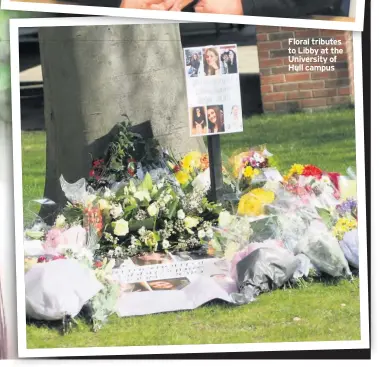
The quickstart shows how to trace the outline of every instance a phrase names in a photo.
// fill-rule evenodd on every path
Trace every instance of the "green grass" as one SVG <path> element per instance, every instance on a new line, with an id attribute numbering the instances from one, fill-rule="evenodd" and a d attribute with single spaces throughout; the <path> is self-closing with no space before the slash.
<path id="1" fill-rule="evenodd" d="M 342 282 L 337 285 L 327 285 L 319 283 L 310 284 L 307 288 L 280 290 L 260 296 L 255 303 L 238 307 L 214 304 L 189 311 L 119 319 L 114 315 L 99 333 L 91 333 L 89 325 L 82 321 L 70 335 L 61 336 L 57 329 L 27 325 L 27 340 L 28 348 L 49 348 L 154 345 L 240 343 L 267 342 L 354 340 L 360 339 L 359 283 L 356 279 L 353 283 Z M 317 165 L 326 170 L 344 173 L 349 166 L 355 166 L 354 110 L 346 109 L 308 114 L 254 116 L 244 122 L 244 133 L 224 135 L 221 140 L 223 153 L 229 154 L 238 149 L 266 143 L 269 151 L 273 153 L 279 161 L 281 170 L 286 170 L 294 163 L 309 163 Z M 25 224 L 34 220 L 30 210 L 37 210 L 39 205 L 29 204 L 30 200 L 43 197 L 45 166 L 45 134 L 41 132 L 25 132 L 22 137 L 23 141 L 23 175 Z M 301 321 L 294 321 L 294 317 L 299 317 Z"/>

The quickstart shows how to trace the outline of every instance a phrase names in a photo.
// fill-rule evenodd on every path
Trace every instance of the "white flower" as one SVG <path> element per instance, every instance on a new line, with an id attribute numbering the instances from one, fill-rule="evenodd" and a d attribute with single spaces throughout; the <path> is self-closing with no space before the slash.
<path id="1" fill-rule="evenodd" d="M 205 233 L 206 237 L 211 239 L 212 237 L 213 239 L 213 231 L 210 227 Z"/>
<path id="2" fill-rule="evenodd" d="M 205 237 L 206 235 L 206 234 L 204 230 L 200 230 L 199 232 L 198 230 L 198 238 L 201 239 Z"/>
<path id="3" fill-rule="evenodd" d="M 111 206 L 108 200 L 102 199 L 100 199 L 98 203 L 99 205 L 100 210 L 108 210 L 112 207 Z"/>
<path id="4" fill-rule="evenodd" d="M 192 181 L 192 185 L 194 188 L 195 189 L 203 191 L 203 190 L 206 191 L 210 189 L 211 185 L 210 175 L 210 171 L 208 167 L 204 172 L 201 173 Z"/>
<path id="5" fill-rule="evenodd" d="M 261 163 L 265 160 L 264 159 L 259 153 L 255 152 L 253 156 L 253 159 L 257 162 Z"/>
<path id="6" fill-rule="evenodd" d="M 140 236 L 144 236 L 146 232 L 146 229 L 143 225 L 138 231 L 138 233 Z"/>
<path id="7" fill-rule="evenodd" d="M 66 224 L 66 219 L 64 215 L 58 215 L 55 222 L 55 227 L 60 228 L 64 228 Z"/>
<path id="8" fill-rule="evenodd" d="M 170 244 L 168 240 L 163 240 L 162 243 L 162 248 L 164 249 L 168 249 L 170 246 Z"/>
<path id="9" fill-rule="evenodd" d="M 183 220 L 185 218 L 185 214 L 183 210 L 181 208 L 179 211 L 178 209 L 177 215 L 178 219 Z"/>
<path id="10" fill-rule="evenodd" d="M 224 228 L 230 225 L 232 221 L 232 216 L 228 211 L 224 210 L 219 215 L 218 222 L 220 227 Z"/>
<path id="11" fill-rule="evenodd" d="M 129 227 L 128 222 L 123 219 L 121 219 L 115 222 L 114 230 L 114 234 L 117 236 L 125 236 L 128 232 L 129 234 Z"/>
<path id="12" fill-rule="evenodd" d="M 184 224 L 187 229 L 189 228 L 193 228 L 197 226 L 199 223 L 199 219 L 198 219 L 194 217 L 186 217 L 184 220 Z"/>
<path id="13" fill-rule="evenodd" d="M 105 199 L 109 199 L 115 196 L 115 194 L 111 192 L 112 191 L 108 188 L 105 188 L 105 190 L 103 196 Z"/>
<path id="14" fill-rule="evenodd" d="M 113 257 L 114 253 L 114 250 L 109 250 L 107 255 L 110 257 Z"/>
<path id="15" fill-rule="evenodd" d="M 148 190 L 142 190 L 134 193 L 134 197 L 139 200 L 142 201 L 147 200 L 149 203 L 151 200 L 151 198 L 149 193 Z"/>
<path id="16" fill-rule="evenodd" d="M 122 208 L 120 204 L 113 204 L 110 210 L 110 213 L 112 217 L 116 219 L 120 217 L 123 213 L 123 212 Z"/>
<path id="17" fill-rule="evenodd" d="M 152 217 L 155 217 L 158 213 L 159 209 L 157 203 L 153 202 L 155 203 L 150 204 L 148 208 L 147 209 L 148 214 Z"/>
<path id="18" fill-rule="evenodd" d="M 118 245 L 115 249 L 115 256 L 121 256 L 123 253 L 123 251 L 121 247 L 119 246 Z"/>

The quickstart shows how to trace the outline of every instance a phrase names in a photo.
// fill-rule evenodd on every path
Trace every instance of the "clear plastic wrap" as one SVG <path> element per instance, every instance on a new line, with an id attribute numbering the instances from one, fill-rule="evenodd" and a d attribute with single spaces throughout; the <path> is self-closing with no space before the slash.
<path id="1" fill-rule="evenodd" d="M 33 319 L 50 321 L 55 320 L 60 320 L 67 316 L 75 317 L 81 310 L 83 306 L 104 287 L 96 278 L 94 271 L 74 260 L 64 259 L 66 260 L 57 260 L 45 263 L 40 263 L 33 266 L 25 275 L 25 297 L 26 315 Z"/>
<path id="2" fill-rule="evenodd" d="M 354 230 L 347 232 L 344 236 L 340 243 L 341 248 L 350 266 L 355 267 L 353 268 L 359 269 L 359 242 L 358 233 L 357 229 L 354 229 Z"/>
<path id="3" fill-rule="evenodd" d="M 335 277 L 350 277 L 351 273 L 346 259 L 337 239 L 332 234 L 325 225 L 324 223 L 318 220 L 314 220 L 310 224 L 306 232 L 303 237 L 299 242 L 297 247 L 296 252 L 305 254 L 316 267 L 321 271 Z"/>

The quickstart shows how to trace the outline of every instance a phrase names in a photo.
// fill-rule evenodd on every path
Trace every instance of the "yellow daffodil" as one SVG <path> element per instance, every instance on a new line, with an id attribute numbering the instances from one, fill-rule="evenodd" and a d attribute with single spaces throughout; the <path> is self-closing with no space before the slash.
<path id="1" fill-rule="evenodd" d="M 244 169 L 243 176 L 247 178 L 252 178 L 259 174 L 261 172 L 258 169 L 254 168 L 250 167 L 252 166 L 248 166 Z"/>

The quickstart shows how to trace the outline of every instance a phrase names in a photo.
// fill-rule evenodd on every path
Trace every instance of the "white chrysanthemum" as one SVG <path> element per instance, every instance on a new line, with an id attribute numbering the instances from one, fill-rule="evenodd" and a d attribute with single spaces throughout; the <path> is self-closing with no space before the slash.
<path id="1" fill-rule="evenodd" d="M 146 229 L 143 225 L 138 231 L 138 233 L 140 236 L 144 236 L 146 232 Z"/>
<path id="2" fill-rule="evenodd" d="M 168 249 L 170 246 L 170 244 L 168 240 L 163 240 L 162 243 L 162 248 L 164 249 Z"/>
<path id="3" fill-rule="evenodd" d="M 55 222 L 55 227 L 59 228 L 63 228 L 65 227 L 67 223 L 66 224 L 66 219 L 64 215 L 58 215 Z"/>

